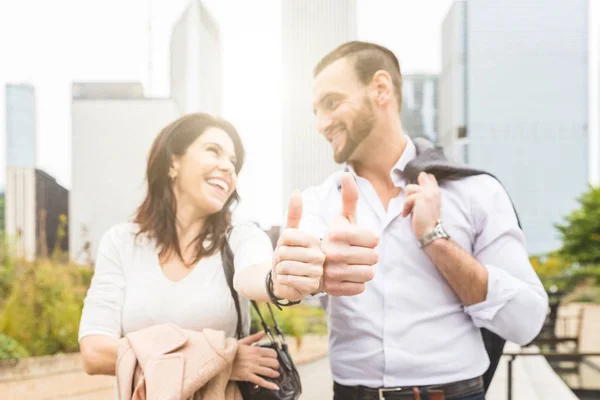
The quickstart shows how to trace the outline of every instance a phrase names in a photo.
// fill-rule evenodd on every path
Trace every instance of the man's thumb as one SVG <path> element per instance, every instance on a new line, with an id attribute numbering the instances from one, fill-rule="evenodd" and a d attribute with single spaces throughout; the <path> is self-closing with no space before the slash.
<path id="1" fill-rule="evenodd" d="M 342 214 L 351 224 L 356 224 L 357 218 L 357 206 L 359 195 L 358 188 L 353 176 L 349 173 L 344 173 L 341 178 L 342 207 Z"/>
<path id="2" fill-rule="evenodd" d="M 300 223 L 302 215 L 303 204 L 302 200 L 302 196 L 298 190 L 294 190 L 289 201 L 287 217 L 287 228 L 291 228 L 295 229 L 299 228 Z"/>

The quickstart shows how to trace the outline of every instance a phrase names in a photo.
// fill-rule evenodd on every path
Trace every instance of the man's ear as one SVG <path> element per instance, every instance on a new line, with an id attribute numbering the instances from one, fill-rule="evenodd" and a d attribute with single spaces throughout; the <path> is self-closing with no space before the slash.
<path id="1" fill-rule="evenodd" d="M 390 75 L 387 71 L 379 70 L 374 74 L 371 82 L 371 86 L 374 96 L 373 100 L 374 104 L 381 105 L 386 105 L 390 101 L 393 94 L 393 83 Z"/>

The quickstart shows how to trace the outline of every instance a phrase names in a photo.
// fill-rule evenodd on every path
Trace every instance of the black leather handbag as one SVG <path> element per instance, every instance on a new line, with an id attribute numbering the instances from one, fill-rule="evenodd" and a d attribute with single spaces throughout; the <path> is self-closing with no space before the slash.
<path id="1" fill-rule="evenodd" d="M 255 301 L 251 302 L 261 321 L 262 326 L 269 341 L 258 344 L 262 347 L 269 347 L 276 351 L 279 364 L 279 378 L 262 377 L 265 379 L 276 384 L 280 390 L 275 391 L 260 387 L 250 382 L 238 382 L 238 386 L 244 400 L 298 400 L 302 390 L 300 377 L 289 353 L 287 344 L 282 331 L 277 323 L 271 307 L 267 302 L 268 307 L 278 339 L 276 339 L 271 329 L 265 321 Z M 239 297 L 233 286 L 233 277 L 234 273 L 233 254 L 227 240 L 225 240 L 221 250 L 221 254 L 224 272 L 234 303 L 237 313 L 237 335 L 238 339 L 242 339 L 242 323 Z"/>
<path id="2" fill-rule="evenodd" d="M 267 323 L 265 322 L 259 309 L 255 301 L 251 302 L 258 315 L 269 342 L 260 344 L 261 347 L 269 347 L 276 351 L 279 364 L 279 370 L 280 376 L 277 378 L 271 378 L 265 377 L 265 379 L 274 383 L 280 388 L 279 391 L 275 391 L 260 387 L 250 382 L 239 382 L 238 384 L 244 400 L 295 400 L 299 398 L 302 390 L 300 378 L 292 359 L 288 351 L 288 347 L 283 333 L 277 323 L 271 307 L 268 302 L 267 305 L 273 321 L 275 331 L 279 340 L 276 339 Z"/>

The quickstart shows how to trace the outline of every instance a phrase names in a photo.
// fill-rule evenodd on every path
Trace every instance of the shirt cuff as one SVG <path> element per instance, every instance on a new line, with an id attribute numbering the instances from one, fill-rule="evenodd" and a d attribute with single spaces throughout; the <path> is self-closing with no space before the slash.
<path id="1" fill-rule="evenodd" d="M 514 277 L 502 269 L 491 265 L 483 265 L 488 271 L 488 282 L 486 299 L 482 302 L 464 307 L 464 312 L 472 317 L 476 326 L 481 327 L 483 321 L 492 321 L 498 312 L 506 305 L 508 301 L 514 298 L 524 284 L 524 283 Z"/>

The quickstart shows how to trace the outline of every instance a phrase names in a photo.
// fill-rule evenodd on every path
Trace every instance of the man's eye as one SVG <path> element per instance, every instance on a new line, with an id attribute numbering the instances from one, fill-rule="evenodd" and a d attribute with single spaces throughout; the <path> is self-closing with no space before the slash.
<path id="1" fill-rule="evenodd" d="M 339 101 L 335 99 L 327 99 L 325 102 L 325 107 L 329 110 L 335 109 L 339 105 Z"/>

